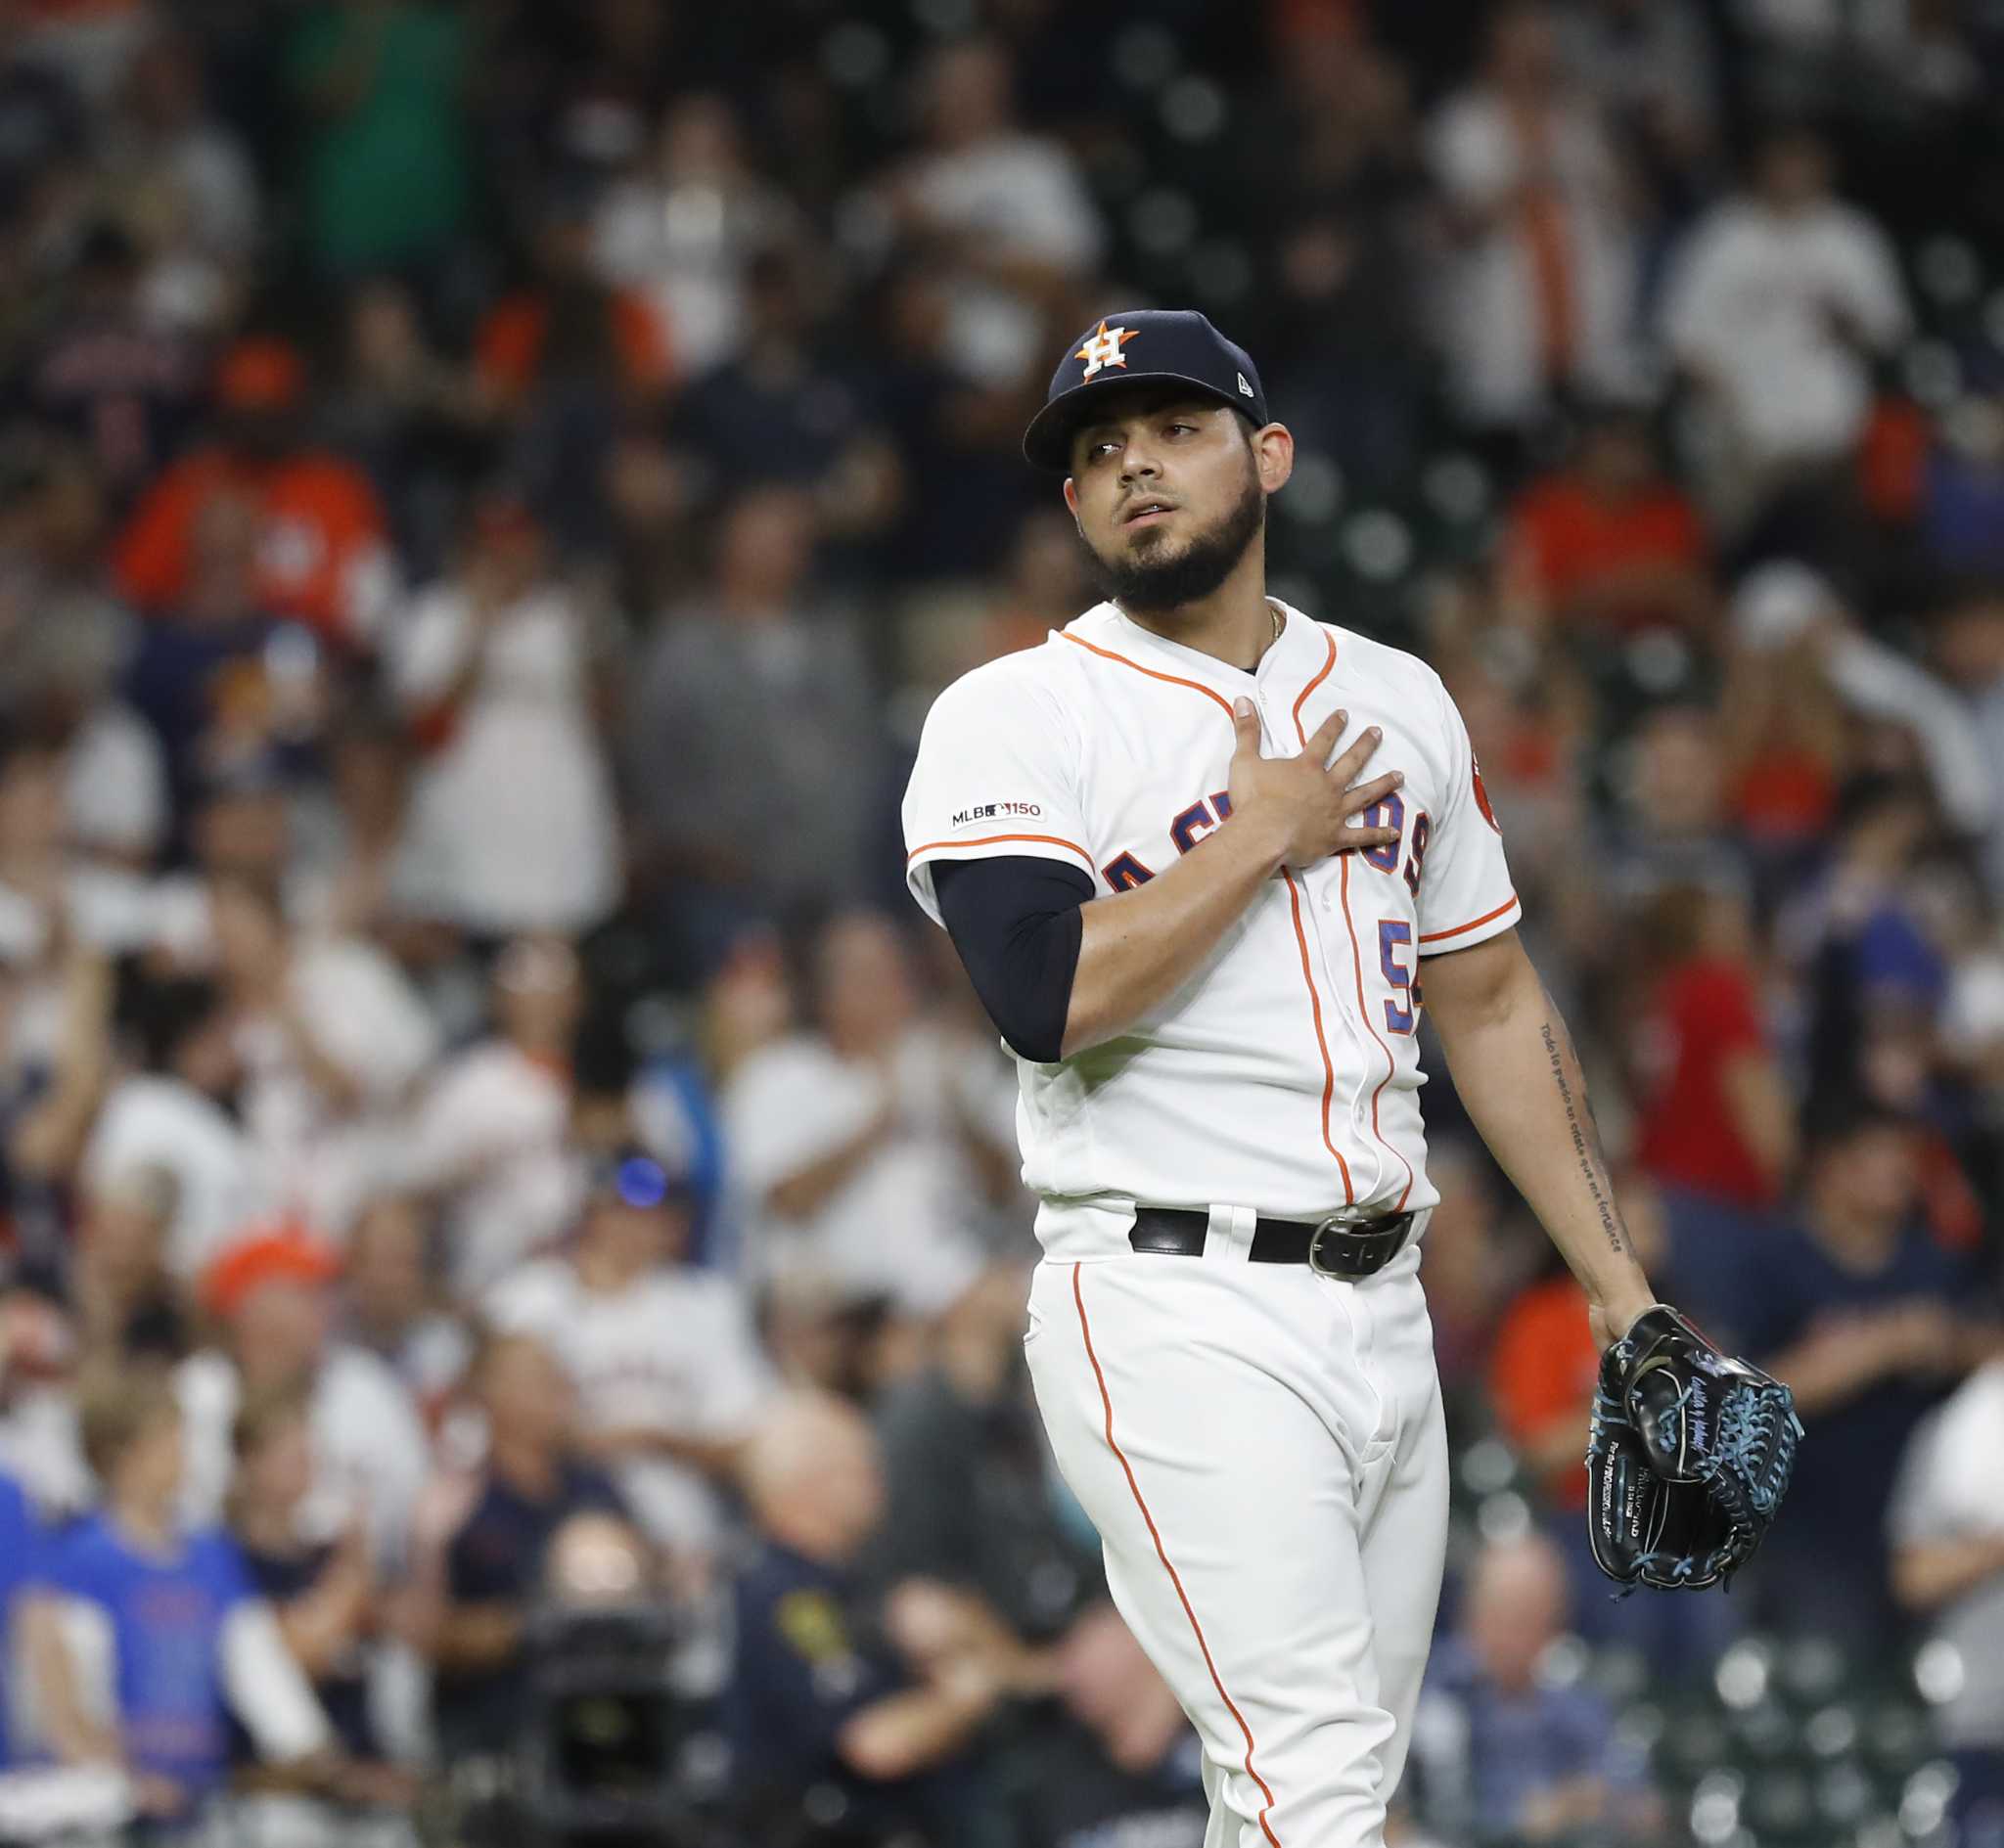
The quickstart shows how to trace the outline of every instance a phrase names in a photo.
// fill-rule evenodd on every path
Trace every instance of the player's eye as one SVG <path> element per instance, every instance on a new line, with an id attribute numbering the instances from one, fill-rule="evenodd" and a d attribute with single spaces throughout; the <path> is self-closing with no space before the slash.
<path id="1" fill-rule="evenodd" d="M 1174 422 L 1167 427 L 1172 433 L 1195 433 L 1198 428 L 1194 425 L 1184 422 Z"/>

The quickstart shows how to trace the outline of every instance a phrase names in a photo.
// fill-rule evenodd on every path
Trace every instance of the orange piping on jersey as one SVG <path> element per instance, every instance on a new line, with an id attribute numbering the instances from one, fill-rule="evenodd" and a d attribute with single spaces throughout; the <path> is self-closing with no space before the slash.
<path id="1" fill-rule="evenodd" d="M 1379 1100 L 1383 1090 L 1395 1072 L 1395 1059 L 1387 1042 L 1379 1036 L 1371 1019 L 1362 982 L 1360 949 L 1348 903 L 1348 868 L 1351 856 L 1345 853 L 1340 857 L 1342 906 L 1352 948 L 1353 965 L 1360 1018 L 1366 1031 L 1385 1056 L 1388 1069 L 1373 1090 L 1371 1098 L 1371 1120 L 1373 1135 L 1385 1149 L 1395 1155 L 1405 1169 L 1407 1179 L 1393 1212 L 1402 1212 L 1414 1183 L 1414 1172 L 1406 1158 L 1384 1138 L 1379 1124 Z"/>
<path id="2" fill-rule="evenodd" d="M 1387 1043 L 1374 1031 L 1362 983 L 1360 949 L 1348 902 L 1349 853 L 1339 854 L 1342 907 L 1351 947 L 1360 1021 L 1387 1060 L 1387 1073 L 1371 1093 L 1371 1120 L 1373 1133 L 1383 1149 L 1394 1155 L 1405 1169 L 1407 1179 L 1394 1211 L 1402 1211 L 1414 1182 L 1414 1172 L 1402 1154 L 1386 1141 L 1379 1126 L 1379 1097 L 1395 1070 L 1395 1059 Z M 1304 687 L 1294 705 L 1293 716 L 1301 747 L 1306 748 L 1308 741 L 1301 710 L 1309 696 L 1333 670 L 1338 652 L 1333 633 L 1326 631 L 1327 656 L 1321 671 Z M 1325 1140 L 1328 1102 L 1325 1098 Z M 1348 1192 L 1348 1178 L 1345 1170 L 1345 1185 Z"/>
<path id="3" fill-rule="evenodd" d="M 1091 869 L 1095 863 L 1082 847 L 1063 837 L 1032 834 L 1009 834 L 957 840 L 943 840 L 921 844 L 906 855 L 908 864 L 921 854 L 940 849 L 964 848 L 1010 842 L 1027 842 L 1058 845 L 1075 854 Z"/>
<path id="4" fill-rule="evenodd" d="M 1325 630 L 1327 653 L 1324 665 L 1302 689 L 1294 705 L 1293 716 L 1301 744 L 1305 747 L 1307 741 L 1301 718 L 1301 710 L 1309 697 L 1331 673 L 1336 664 L 1338 652 L 1333 633 Z"/>
<path id="5" fill-rule="evenodd" d="M 1082 1293 L 1081 1266 L 1074 1263 L 1072 1289 L 1085 1351 L 1096 1380 L 1104 1412 L 1106 1442 L 1120 1465 L 1159 1558 L 1184 1611 L 1216 1692 L 1240 1730 L 1245 1742 L 1244 1764 L 1247 1774 L 1257 1786 L 1265 1802 L 1256 1820 L 1270 1848 L 1282 1847 L 1267 1819 L 1277 1800 L 1274 1791 L 1254 1766 L 1255 1742 L 1248 1722 L 1227 1691 L 1184 1585 L 1165 1550 L 1163 1540 L 1142 1493 L 1132 1465 L 1114 1434 L 1114 1413 L 1106 1377 L 1095 1351 Z"/>
<path id="6" fill-rule="evenodd" d="M 1059 637 L 1102 657 L 1129 667 L 1149 677 L 1200 693 L 1219 705 L 1229 717 L 1233 716 L 1233 703 L 1214 690 L 1199 682 L 1146 667 L 1126 656 L 1090 643 L 1066 631 L 1058 631 Z"/>
<path id="7" fill-rule="evenodd" d="M 1354 1204 L 1354 1191 L 1347 1165 L 1331 1133 L 1330 1118 L 1335 1080 L 1333 1063 L 1326 1041 L 1319 996 L 1315 985 L 1297 884 L 1288 869 L 1281 869 L 1288 887 L 1303 975 L 1310 1001 L 1316 1043 L 1326 1075 L 1321 1113 L 1322 1136 L 1328 1152 L 1335 1158 L 1344 1182 L 1346 1204 Z M 1101 657 L 1128 667 L 1151 678 L 1200 693 L 1220 706 L 1236 722 L 1232 703 L 1212 689 L 1195 681 L 1145 667 L 1126 656 L 1090 643 L 1065 630 L 1058 635 Z M 1298 731 L 1300 699 L 1331 671 L 1336 661 L 1336 647 L 1333 635 L 1325 631 L 1329 655 L 1321 671 L 1296 702 Z"/>
<path id="8" fill-rule="evenodd" d="M 1354 1204 L 1354 1189 L 1346 1163 L 1331 1133 L 1330 1119 L 1335 1084 L 1333 1062 L 1326 1043 L 1319 998 L 1314 982 L 1308 946 L 1302 919 L 1298 888 L 1291 872 L 1283 867 L 1283 876 L 1288 888 L 1303 976 L 1311 1005 L 1316 1040 L 1325 1072 L 1325 1082 L 1321 1104 L 1322 1136 L 1327 1149 L 1337 1161 L 1344 1182 L 1346 1204 Z"/>
<path id="9" fill-rule="evenodd" d="M 1514 891 L 1505 902 L 1480 917 L 1465 924 L 1448 929 L 1420 935 L 1417 941 L 1422 944 L 1438 941 L 1462 935 L 1503 915 L 1519 902 Z"/>

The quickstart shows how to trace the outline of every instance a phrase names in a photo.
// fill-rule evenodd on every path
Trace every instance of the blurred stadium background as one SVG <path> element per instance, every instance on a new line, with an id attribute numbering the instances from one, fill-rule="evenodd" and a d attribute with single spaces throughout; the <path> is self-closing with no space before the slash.
<path id="1" fill-rule="evenodd" d="M 2004 7 L 1995 0 L 0 0 L 0 1840 L 325 1844 L 634 1841 L 714 1848 L 1200 1848 L 1206 1812 L 1181 1719 L 1104 1603 L 1091 1534 L 1047 1466 L 1019 1364 L 1030 1211 L 1015 1181 L 1010 1074 L 964 983 L 902 895 L 895 801 L 928 700 L 955 673 L 1062 625 L 1093 600 L 1067 518 L 1015 451 L 1062 338 L 1122 306 L 1194 303 L 1255 354 L 1301 459 L 1268 527 L 1274 590 L 1309 612 L 1425 654 L 1465 710 L 1514 859 L 1533 952 L 1573 1022 L 1662 1292 L 1799 1386 L 1809 1439 L 1782 1526 L 1728 1598 L 1608 1600 L 1584 1555 L 1579 1465 L 1594 1361 L 1580 1299 L 1435 1081 L 1428 1104 L 1442 1200 L 1425 1257 L 1457 1454 L 1455 1542 L 1430 1688 L 1392 1835 L 1405 1848 L 1680 1843 L 1715 1848 L 1994 1848 L 2004 1840 L 2004 1328 L 1997 1311 L 2004 951 Z"/>

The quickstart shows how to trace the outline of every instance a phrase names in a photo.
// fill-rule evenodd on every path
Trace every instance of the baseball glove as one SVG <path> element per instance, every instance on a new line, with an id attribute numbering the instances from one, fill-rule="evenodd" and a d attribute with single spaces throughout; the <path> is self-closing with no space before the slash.
<path id="1" fill-rule="evenodd" d="M 1789 1387 L 1747 1363 L 1724 1355 L 1676 1310 L 1660 1303 L 1643 1314 L 1602 1359 L 1587 1452 L 1589 1539 L 1597 1565 L 1625 1588 L 1701 1589 L 1731 1577 L 1755 1552 L 1776 1514 L 1791 1476 L 1801 1431 Z"/>

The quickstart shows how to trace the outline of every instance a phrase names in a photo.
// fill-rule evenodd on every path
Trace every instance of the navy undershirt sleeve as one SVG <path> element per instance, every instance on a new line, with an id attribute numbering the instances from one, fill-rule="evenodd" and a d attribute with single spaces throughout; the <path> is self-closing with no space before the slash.
<path id="1" fill-rule="evenodd" d="M 1037 1064 L 1059 1061 L 1082 938 L 1082 906 L 1095 895 L 1092 880 L 1085 873 L 1063 862 L 1035 856 L 1012 855 L 979 860 L 936 860 L 931 868 L 934 895 L 943 921 L 976 990 L 1002 1037 L 1021 1058 Z"/>

